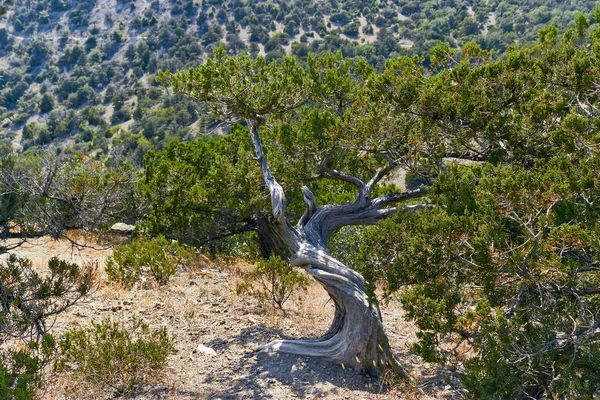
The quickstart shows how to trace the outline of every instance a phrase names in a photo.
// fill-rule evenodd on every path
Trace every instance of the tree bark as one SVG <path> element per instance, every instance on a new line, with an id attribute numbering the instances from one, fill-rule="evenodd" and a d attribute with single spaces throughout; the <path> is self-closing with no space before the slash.
<path id="1" fill-rule="evenodd" d="M 392 163 L 380 169 L 368 183 L 329 168 L 327 164 L 332 152 L 325 159 L 320 167 L 329 177 L 349 182 L 357 187 L 359 193 L 354 203 L 316 207 L 315 198 L 307 187 L 302 188 L 307 209 L 296 226 L 291 226 L 285 217 L 286 202 L 283 190 L 273 176 L 263 154 L 259 133 L 259 117 L 247 121 L 265 183 L 271 194 L 272 217 L 262 221 L 269 223 L 260 230 L 270 243 L 283 243 L 287 247 L 290 265 L 301 267 L 323 286 L 335 304 L 335 312 L 331 326 L 321 338 L 314 340 L 278 340 L 260 347 L 264 351 L 278 351 L 309 356 L 322 357 L 373 376 L 380 376 L 389 370 L 407 379 L 408 374 L 395 358 L 384 330 L 378 308 L 369 302 L 365 289 L 363 277 L 332 256 L 327 249 L 327 240 L 331 233 L 346 225 L 373 225 L 399 210 L 388 206 L 403 200 L 423 195 L 426 191 L 420 190 L 385 196 L 371 200 L 370 195 L 374 186 L 393 167 Z"/>
<path id="2" fill-rule="evenodd" d="M 267 259 L 274 255 L 286 258 L 287 256 L 284 245 L 274 229 L 272 221 L 269 220 L 273 218 L 267 215 L 266 215 L 259 215 L 256 220 L 256 229 L 260 251 L 263 259 Z"/>
<path id="3" fill-rule="evenodd" d="M 319 249 L 304 243 L 289 263 L 301 266 L 325 288 L 335 305 L 334 318 L 329 329 L 321 338 L 314 340 L 277 340 L 261 347 L 262 351 L 278 351 L 308 356 L 323 357 L 372 376 L 380 376 L 387 371 L 392 371 L 405 379 L 409 376 L 395 358 L 384 330 L 378 309 L 369 303 L 361 275 L 348 268 L 323 249 Z"/>

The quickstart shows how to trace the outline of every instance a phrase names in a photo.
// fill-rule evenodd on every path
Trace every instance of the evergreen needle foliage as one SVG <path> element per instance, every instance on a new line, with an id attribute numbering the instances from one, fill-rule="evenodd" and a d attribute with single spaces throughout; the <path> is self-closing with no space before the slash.
<path id="1" fill-rule="evenodd" d="M 0 353 L 0 399 L 7 399 L 28 400 L 37 398 L 37 390 L 43 386 L 43 373 L 44 367 L 50 363 L 54 355 L 55 349 L 55 340 L 51 334 L 45 334 L 39 342 L 33 341 L 29 342 L 27 346 L 17 350 Z"/>
<path id="2" fill-rule="evenodd" d="M 266 303 L 271 302 L 273 306 L 283 310 L 283 306 L 293 294 L 301 290 L 306 290 L 308 283 L 307 277 L 297 270 L 292 267 L 289 263 L 278 256 L 273 256 L 268 259 L 258 261 L 255 266 L 250 275 L 250 279 L 238 285 L 236 291 L 238 295 L 246 293 L 256 297 L 261 301 Z"/>
<path id="3" fill-rule="evenodd" d="M 151 278 L 161 285 L 165 285 L 176 272 L 178 267 L 189 266 L 194 262 L 195 255 L 193 250 L 176 242 L 169 241 L 162 235 L 155 238 L 143 238 L 135 239 L 129 244 L 120 245 L 116 247 L 112 256 L 107 259 L 105 268 L 110 280 L 120 282 L 129 286 L 134 284 L 142 278 Z"/>
<path id="4" fill-rule="evenodd" d="M 48 262 L 48 273 L 42 273 L 35 270 L 30 260 L 10 255 L 6 263 L 0 263 L 0 343 L 16 338 L 27 341 L 38 341 L 49 331 L 48 320 L 64 311 L 85 296 L 93 289 L 95 281 L 95 264 L 89 264 L 83 267 L 54 257 Z"/>
<path id="5" fill-rule="evenodd" d="M 0 354 L 0 399 L 26 399 L 35 398 L 37 389 L 42 385 L 44 368 L 53 360 L 55 349 L 55 340 L 49 331 L 52 326 L 53 318 L 78 302 L 93 289 L 95 281 L 95 266 L 91 264 L 81 267 L 76 264 L 54 258 L 50 259 L 47 272 L 39 272 L 34 269 L 30 260 L 10 255 L 5 263 L 0 263 L 0 343 L 2 347 Z"/>
<path id="6" fill-rule="evenodd" d="M 76 329 L 68 331 L 60 342 L 61 356 L 56 367 L 60 371 L 70 371 L 79 375 L 88 383 L 104 388 L 109 387 L 121 394 L 129 392 L 138 384 L 148 382 L 157 377 L 165 366 L 168 356 L 176 352 L 173 341 L 164 328 L 157 330 L 151 329 L 140 320 L 134 319 L 131 326 L 107 319 L 99 323 L 94 323 L 91 329 Z"/>

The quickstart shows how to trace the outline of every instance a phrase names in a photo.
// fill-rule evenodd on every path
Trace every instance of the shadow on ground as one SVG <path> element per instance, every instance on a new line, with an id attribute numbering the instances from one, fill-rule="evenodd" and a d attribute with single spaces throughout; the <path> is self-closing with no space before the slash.
<path id="1" fill-rule="evenodd" d="M 222 374 L 218 372 L 207 374 L 204 378 L 204 384 L 209 386 L 214 382 L 218 381 L 220 390 L 207 394 L 209 399 L 282 399 L 281 394 L 291 392 L 298 398 L 310 398 L 331 396 L 337 398 L 343 398 L 347 395 L 354 398 L 349 391 L 362 391 L 365 395 L 379 392 L 378 380 L 361 375 L 351 369 L 345 368 L 323 359 L 280 353 L 251 352 L 244 355 L 227 381 L 223 382 Z M 257 326 L 242 330 L 239 335 L 232 337 L 226 345 L 219 343 L 211 343 L 222 348 L 233 343 L 245 344 L 258 342 L 265 343 L 273 339 L 288 338 L 278 330 L 270 330 Z"/>
<path id="2" fill-rule="evenodd" d="M 114 393 L 112 397 L 114 399 L 132 399 L 157 400 L 177 398 L 180 399 L 200 399 L 204 397 L 199 393 L 194 391 L 176 390 L 162 386 L 157 387 L 150 385 L 139 385 L 131 392 L 126 395 L 122 395 L 118 393 Z"/>

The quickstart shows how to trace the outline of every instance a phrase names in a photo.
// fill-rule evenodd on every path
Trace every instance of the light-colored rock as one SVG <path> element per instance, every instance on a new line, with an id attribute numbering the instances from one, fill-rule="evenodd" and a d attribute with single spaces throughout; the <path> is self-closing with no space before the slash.
<path id="1" fill-rule="evenodd" d="M 123 223 L 115 223 L 115 224 L 111 226 L 110 230 L 125 233 L 130 233 L 134 230 L 134 226 L 132 225 L 127 224 Z"/>
<path id="2" fill-rule="evenodd" d="M 204 346 L 205 345 L 199 344 L 196 350 L 199 353 L 201 353 L 212 356 L 217 356 L 217 353 L 212 348 Z"/>

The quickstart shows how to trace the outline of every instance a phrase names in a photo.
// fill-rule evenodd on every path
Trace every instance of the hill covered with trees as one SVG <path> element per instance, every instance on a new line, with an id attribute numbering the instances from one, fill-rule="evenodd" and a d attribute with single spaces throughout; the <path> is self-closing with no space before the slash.
<path id="1" fill-rule="evenodd" d="M 431 1 L 358 2 L 336 1 L 331 2 L 156 0 L 131 1 L 115 0 L 27 0 L 10 4 L 5 15 L 0 18 L 0 137 L 3 149 L 25 149 L 54 143 L 86 153 L 111 155 L 128 154 L 139 162 L 148 149 L 161 148 L 173 138 L 185 140 L 215 131 L 215 120 L 203 109 L 182 97 L 163 92 L 153 79 L 159 70 L 174 71 L 199 65 L 211 53 L 214 46 L 223 45 L 230 54 L 265 55 L 268 61 L 290 54 L 306 59 L 308 53 L 341 52 L 346 57 L 362 57 L 381 70 L 385 59 L 401 55 L 420 55 L 425 57 L 425 65 L 429 64 L 428 51 L 440 40 L 458 49 L 471 40 L 496 55 L 504 52 L 511 44 L 528 45 L 534 42 L 541 27 L 552 21 L 561 31 L 572 25 L 576 12 L 590 13 L 594 2 L 568 2 L 532 1 L 527 3 L 504 1 L 443 2 Z"/>

